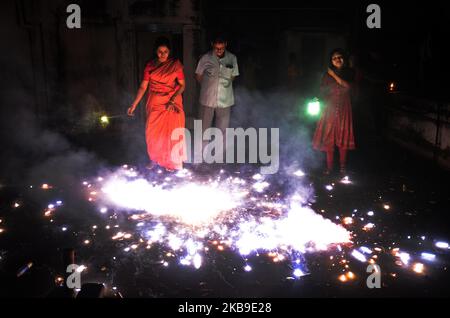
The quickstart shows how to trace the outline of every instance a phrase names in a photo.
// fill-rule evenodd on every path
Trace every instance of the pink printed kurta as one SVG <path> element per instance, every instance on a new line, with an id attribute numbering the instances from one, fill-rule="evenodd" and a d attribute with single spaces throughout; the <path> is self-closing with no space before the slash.
<path id="1" fill-rule="evenodd" d="M 313 148 L 322 151 L 331 151 L 336 146 L 343 149 L 354 149 L 355 145 L 352 118 L 352 109 L 350 95 L 350 89 L 340 86 L 327 72 L 323 77 L 320 90 L 324 104 L 324 109 L 317 124 L 313 140 Z"/>

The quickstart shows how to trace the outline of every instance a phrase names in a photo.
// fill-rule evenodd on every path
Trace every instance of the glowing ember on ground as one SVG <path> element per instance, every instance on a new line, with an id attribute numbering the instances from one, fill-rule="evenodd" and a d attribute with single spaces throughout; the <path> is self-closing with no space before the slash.
<path id="1" fill-rule="evenodd" d="M 295 269 L 293 273 L 294 276 L 298 278 L 307 275 L 300 269 Z"/>
<path id="2" fill-rule="evenodd" d="M 408 265 L 410 258 L 411 258 L 409 254 L 405 252 L 395 252 L 394 255 L 395 256 L 399 258 L 403 264 Z"/>
<path id="3" fill-rule="evenodd" d="M 421 263 L 415 263 L 413 266 L 413 271 L 419 274 L 422 274 L 424 271 L 424 265 Z"/>
<path id="4" fill-rule="evenodd" d="M 343 275 L 340 275 L 338 279 L 342 282 L 347 282 L 348 280 L 347 276 L 345 274 L 341 274 Z"/>
<path id="5" fill-rule="evenodd" d="M 305 174 L 302 170 L 298 170 L 293 173 L 293 174 L 298 177 L 302 177 L 306 175 Z"/>
<path id="6" fill-rule="evenodd" d="M 353 218 L 349 217 L 347 217 L 343 219 L 343 223 L 346 225 L 354 224 L 353 223 Z"/>
<path id="7" fill-rule="evenodd" d="M 436 242 L 435 245 L 437 248 L 444 249 L 449 249 L 449 244 L 446 242 Z"/>
<path id="8" fill-rule="evenodd" d="M 363 229 L 364 231 L 368 231 L 374 228 L 375 226 L 375 224 L 371 223 L 367 223 L 369 224 L 364 225 Z"/>
<path id="9" fill-rule="evenodd" d="M 350 184 L 353 182 L 348 178 L 350 177 L 346 176 L 342 178 L 340 182 L 344 184 Z"/>
<path id="10" fill-rule="evenodd" d="M 59 286 L 64 282 L 64 278 L 60 276 L 57 276 L 55 279 L 55 284 Z"/>
<path id="11" fill-rule="evenodd" d="M 367 258 L 360 252 L 356 250 L 354 250 L 351 254 L 353 257 L 361 262 L 367 262 Z"/>
<path id="12" fill-rule="evenodd" d="M 436 259 L 436 255 L 429 253 L 424 252 L 422 253 L 421 254 L 421 258 L 428 261 L 434 261 Z"/>
<path id="13" fill-rule="evenodd" d="M 355 278 L 355 277 L 354 273 L 350 272 L 349 271 L 346 275 L 346 277 L 350 280 L 356 279 Z"/>

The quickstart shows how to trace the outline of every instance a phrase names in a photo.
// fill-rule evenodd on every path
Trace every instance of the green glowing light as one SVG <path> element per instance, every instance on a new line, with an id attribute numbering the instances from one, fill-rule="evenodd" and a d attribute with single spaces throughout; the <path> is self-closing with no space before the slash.
<path id="1" fill-rule="evenodd" d="M 307 103 L 307 114 L 310 116 L 318 116 L 320 113 L 321 108 L 320 101 L 316 98 Z"/>

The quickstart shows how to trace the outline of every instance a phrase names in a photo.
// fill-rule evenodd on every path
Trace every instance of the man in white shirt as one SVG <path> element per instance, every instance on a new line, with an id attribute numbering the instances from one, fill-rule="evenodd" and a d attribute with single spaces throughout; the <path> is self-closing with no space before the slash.
<path id="1" fill-rule="evenodd" d="M 196 72 L 196 78 L 201 86 L 200 96 L 199 100 L 201 105 L 201 115 L 203 131 L 211 127 L 214 115 L 216 116 L 216 125 L 222 132 L 224 137 L 229 124 L 230 118 L 230 109 L 234 104 L 234 96 L 232 83 L 235 77 L 239 75 L 237 60 L 235 55 L 226 50 L 227 42 L 221 38 L 216 38 L 212 43 L 212 50 L 201 57 L 197 66 Z"/>

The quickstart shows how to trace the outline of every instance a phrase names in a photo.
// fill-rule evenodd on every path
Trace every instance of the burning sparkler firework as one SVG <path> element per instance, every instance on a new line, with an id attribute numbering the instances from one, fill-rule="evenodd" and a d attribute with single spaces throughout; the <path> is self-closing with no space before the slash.
<path id="1" fill-rule="evenodd" d="M 298 253 L 303 253 L 326 250 L 334 245 L 350 243 L 350 233 L 342 227 L 313 212 L 309 206 L 303 206 L 296 195 L 286 202 L 281 201 L 279 197 L 269 198 L 263 191 L 271 185 L 260 175 L 255 175 L 251 183 L 237 177 L 225 177 L 219 174 L 218 178 L 197 182 L 189 171 L 185 170 L 171 177 L 164 178 L 160 184 L 155 180 L 148 180 L 138 175 L 132 168 L 125 167 L 94 184 L 85 182 L 91 200 L 95 195 L 101 213 L 114 210 L 129 213 L 129 219 L 137 222 L 139 237 L 149 246 L 157 242 L 166 244 L 174 252 L 185 252 L 179 259 L 180 264 L 193 266 L 198 269 L 202 264 L 205 242 L 216 242 L 219 251 L 224 246 L 239 253 L 243 258 L 253 253 L 272 253 L 274 260 L 290 259 L 293 263 L 298 262 Z M 132 235 L 119 232 L 112 239 L 123 239 Z M 131 244 L 125 251 L 138 248 L 144 244 Z M 300 277 L 299 270 L 298 265 L 293 276 Z"/>
<path id="2" fill-rule="evenodd" d="M 285 279 L 300 280 L 306 275 L 314 274 L 308 260 L 313 253 L 327 253 L 336 282 L 347 284 L 364 279 L 359 269 L 370 264 L 379 264 L 381 258 L 391 257 L 394 269 L 384 274 L 391 279 L 398 279 L 399 271 L 407 271 L 419 276 L 429 275 L 431 268 L 440 261 L 439 253 L 432 253 L 430 249 L 444 253 L 449 250 L 449 244 L 443 241 L 433 241 L 425 250 L 417 251 L 401 248 L 397 242 L 386 245 L 373 239 L 380 229 L 376 221 L 378 214 L 390 215 L 394 209 L 393 204 L 381 203 L 377 212 L 354 209 L 352 213 L 338 215 L 331 220 L 324 217 L 325 210 L 314 211 L 305 195 L 313 192 L 297 184 L 297 191 L 284 195 L 275 189 L 269 177 L 260 175 L 244 175 L 222 171 L 208 177 L 197 175 L 186 169 L 173 174 L 167 174 L 160 170 L 142 174 L 132 167 L 125 165 L 114 172 L 80 182 L 88 204 L 106 224 L 96 221 L 84 231 L 76 231 L 71 224 L 54 222 L 60 215 L 59 210 L 66 205 L 59 197 L 48 203 L 43 211 L 44 218 L 56 226 L 61 233 L 74 233 L 79 239 L 79 244 L 87 249 L 106 244 L 95 234 L 102 231 L 108 235 L 111 243 L 119 248 L 114 260 L 155 250 L 159 255 L 155 261 L 164 268 L 172 266 L 187 266 L 195 270 L 209 266 L 213 260 L 211 251 L 233 253 L 242 260 L 241 269 L 242 273 L 254 272 L 257 265 L 255 257 L 264 256 L 269 262 L 288 265 L 290 272 Z M 333 194 L 340 187 L 353 187 L 355 183 L 346 176 L 341 181 L 323 186 L 325 195 Z M 45 183 L 34 190 L 49 192 L 55 190 L 55 186 Z M 291 172 L 292 177 L 301 180 L 307 178 L 303 171 Z M 1 219 L 0 235 L 7 235 L 7 224 Z M 21 209 L 23 202 L 15 200 L 11 204 L 14 209 Z M 84 273 L 91 264 L 85 264 L 78 269 Z M 417 238 L 423 244 L 428 239 L 425 235 Z M 24 267 L 18 270 L 21 275 L 25 273 Z M 56 275 L 55 282 L 61 283 Z"/>

